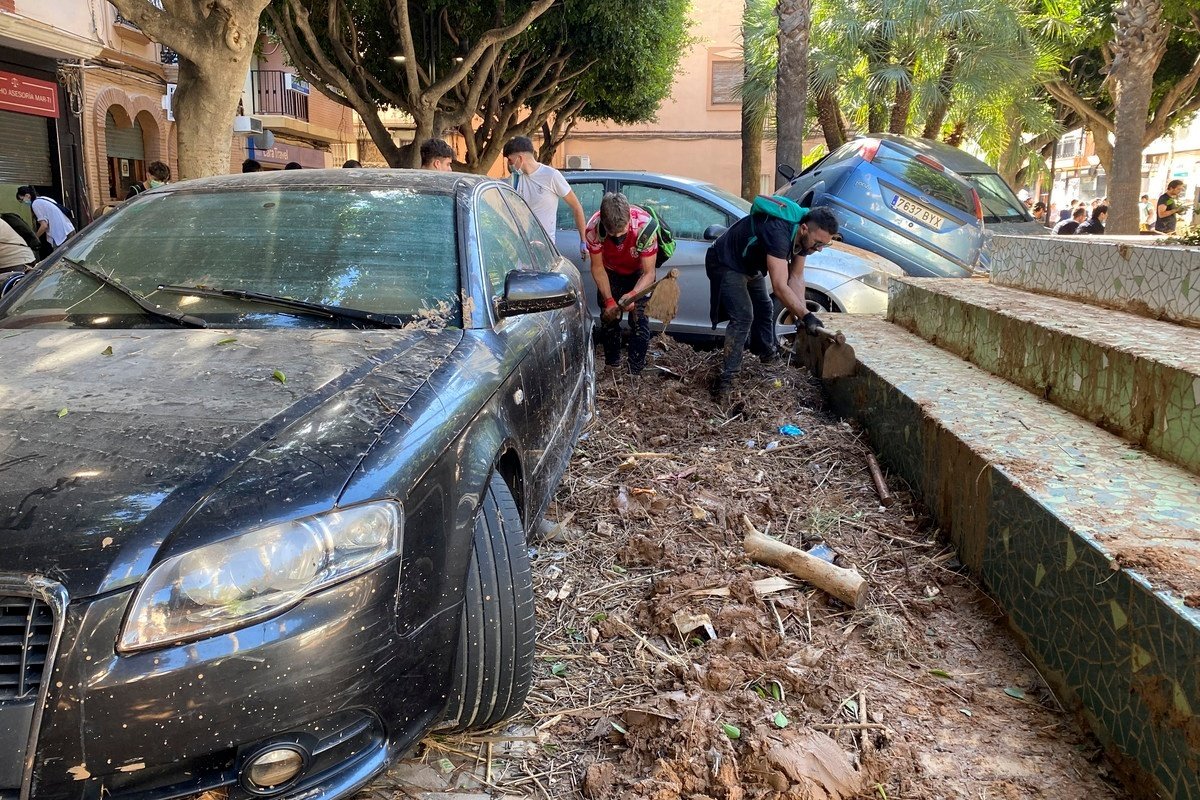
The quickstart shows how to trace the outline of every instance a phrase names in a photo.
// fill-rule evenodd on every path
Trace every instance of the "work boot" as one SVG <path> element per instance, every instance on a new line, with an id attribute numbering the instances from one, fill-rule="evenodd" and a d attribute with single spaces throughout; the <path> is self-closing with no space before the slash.
<path id="1" fill-rule="evenodd" d="M 723 407 L 728 405 L 730 401 L 732 388 L 732 381 L 726 378 L 718 377 L 714 382 L 710 391 L 712 399 L 717 405 Z"/>

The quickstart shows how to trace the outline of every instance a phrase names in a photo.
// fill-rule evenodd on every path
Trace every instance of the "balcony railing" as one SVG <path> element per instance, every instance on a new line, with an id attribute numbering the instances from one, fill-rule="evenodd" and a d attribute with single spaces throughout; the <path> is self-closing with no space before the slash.
<path id="1" fill-rule="evenodd" d="M 253 114 L 274 114 L 287 116 L 304 121 L 309 121 L 308 95 L 292 87 L 304 85 L 287 72 L 274 70 L 251 70 Z"/>

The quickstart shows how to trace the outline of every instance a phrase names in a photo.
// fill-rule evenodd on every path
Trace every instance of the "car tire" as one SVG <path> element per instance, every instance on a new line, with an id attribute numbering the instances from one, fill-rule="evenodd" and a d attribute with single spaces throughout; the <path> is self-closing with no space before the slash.
<path id="1" fill-rule="evenodd" d="M 525 531 L 512 493 L 502 476 L 493 473 L 475 519 L 473 548 L 466 581 L 454 675 L 445 717 L 455 731 L 489 728 L 520 710 L 531 685 L 536 632 L 532 580 Z"/>
<path id="2" fill-rule="evenodd" d="M 814 309 L 816 313 L 836 311 L 836 307 L 828 297 L 821 293 L 810 289 L 805 289 L 805 299 L 808 304 L 815 304 L 818 308 Z M 776 297 L 772 296 L 775 325 L 795 325 L 796 321 L 791 314 Z"/>

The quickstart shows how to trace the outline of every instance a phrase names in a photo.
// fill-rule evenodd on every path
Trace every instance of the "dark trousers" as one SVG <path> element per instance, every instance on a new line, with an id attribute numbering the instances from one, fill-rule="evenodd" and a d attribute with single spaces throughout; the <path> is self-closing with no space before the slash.
<path id="1" fill-rule="evenodd" d="M 720 301 L 729 317 L 725 338 L 724 357 L 721 380 L 726 382 L 732 379 L 740 370 L 744 350 L 748 343 L 752 353 L 765 357 L 774 352 L 777 346 L 775 336 L 772 304 L 765 276 L 752 277 L 733 270 L 726 270 L 722 278 L 720 288 Z"/>
<path id="2" fill-rule="evenodd" d="M 637 374 L 644 368 L 651 335 L 648 317 L 643 313 L 649 298 L 644 297 L 635 302 L 635 310 L 629 313 L 631 334 L 628 346 L 628 360 L 630 373 Z M 601 331 L 606 365 L 616 365 L 620 364 L 621 344 L 621 316 L 610 322 L 602 322 Z M 612 298 L 619 300 L 622 296 L 633 290 L 640 276 L 640 272 L 630 275 L 624 275 L 606 270 Z M 604 307 L 604 298 L 598 294 L 598 304 L 602 311 Z"/>

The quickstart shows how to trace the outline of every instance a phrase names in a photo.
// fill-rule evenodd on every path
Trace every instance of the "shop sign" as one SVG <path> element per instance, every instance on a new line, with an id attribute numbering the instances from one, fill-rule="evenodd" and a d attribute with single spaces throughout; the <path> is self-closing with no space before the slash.
<path id="1" fill-rule="evenodd" d="M 20 113 L 55 118 L 59 117 L 58 94 L 58 86 L 54 83 L 12 73 L 0 71 L 0 109 Z"/>
<path id="2" fill-rule="evenodd" d="M 253 146 L 254 139 L 250 139 L 248 149 L 249 156 L 265 164 L 284 164 L 294 161 L 307 168 L 325 168 L 325 152 L 311 148 L 278 142 L 269 148 L 258 148 Z"/>

